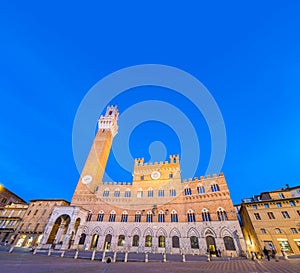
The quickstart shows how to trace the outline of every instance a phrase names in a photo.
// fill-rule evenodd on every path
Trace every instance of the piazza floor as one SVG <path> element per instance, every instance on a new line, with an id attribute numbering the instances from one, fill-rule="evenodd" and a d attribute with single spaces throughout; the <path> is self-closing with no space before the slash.
<path id="1" fill-rule="evenodd" d="M 32 255 L 32 253 L 16 253 L 0 252 L 0 271 L 7 273 L 49 273 L 53 272 L 60 273 L 76 273 L 78 272 L 91 273 L 95 272 L 100 273 L 124 273 L 145 272 L 158 273 L 162 272 L 167 273 L 192 273 L 196 272 L 203 273 L 209 272 L 218 273 L 240 273 L 244 272 L 251 273 L 257 272 L 268 273 L 300 273 L 300 258 L 294 258 L 287 260 L 280 259 L 278 263 L 274 260 L 269 261 L 265 260 L 254 261 L 243 259 L 224 260 L 216 259 L 209 262 L 203 259 L 199 261 L 191 261 L 187 262 L 171 261 L 164 263 L 160 261 L 152 261 L 147 263 L 143 262 L 129 262 L 103 263 L 98 260 L 93 261 L 86 259 L 61 258 L 56 256 L 36 255 Z"/>

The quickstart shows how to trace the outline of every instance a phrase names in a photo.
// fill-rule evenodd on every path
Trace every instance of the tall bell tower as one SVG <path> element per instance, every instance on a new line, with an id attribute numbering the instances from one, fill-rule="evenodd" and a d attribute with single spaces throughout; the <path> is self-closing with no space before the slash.
<path id="1" fill-rule="evenodd" d="M 100 117 L 98 121 L 98 130 L 95 137 L 91 148 L 78 182 L 74 193 L 72 198 L 71 205 L 80 205 L 83 197 L 89 194 L 93 194 L 97 185 L 99 185 L 102 181 L 108 158 L 113 140 L 118 131 L 118 126 L 117 121 L 119 113 L 117 106 L 108 106 L 105 115 Z"/>

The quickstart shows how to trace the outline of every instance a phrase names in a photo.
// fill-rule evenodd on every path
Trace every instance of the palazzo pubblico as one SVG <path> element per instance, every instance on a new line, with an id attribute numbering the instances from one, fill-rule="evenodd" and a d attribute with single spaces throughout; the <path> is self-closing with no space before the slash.
<path id="1" fill-rule="evenodd" d="M 76 188 L 70 205 L 59 205 L 55 206 L 38 246 L 41 250 L 51 248 L 63 250 L 71 249 L 109 251 L 184 253 L 205 254 L 208 249 L 213 256 L 217 251 L 229 256 L 238 256 L 246 252 L 245 243 L 225 178 L 223 174 L 209 176 L 185 180 L 181 178 L 179 155 L 171 155 L 168 161 L 163 162 L 145 163 L 143 158 L 134 159 L 133 181 L 123 182 L 102 182 L 106 165 L 114 137 L 118 130 L 118 110 L 116 106 L 109 106 L 105 115 L 100 117 L 98 121 L 98 129 L 90 151 Z"/>

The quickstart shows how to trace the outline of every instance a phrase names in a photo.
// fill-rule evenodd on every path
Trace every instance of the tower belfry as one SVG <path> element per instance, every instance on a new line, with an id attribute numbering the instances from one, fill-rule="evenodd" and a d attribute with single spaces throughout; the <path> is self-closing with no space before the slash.
<path id="1" fill-rule="evenodd" d="M 77 200 L 79 200 L 86 195 L 94 193 L 96 186 L 100 184 L 102 181 L 105 169 L 110 151 L 114 136 L 118 133 L 118 126 L 117 122 L 119 113 L 117 106 L 108 106 L 105 115 L 101 115 L 98 121 L 98 129 L 91 148 L 78 182 L 74 193 L 72 199 L 72 205 L 79 205 Z"/>

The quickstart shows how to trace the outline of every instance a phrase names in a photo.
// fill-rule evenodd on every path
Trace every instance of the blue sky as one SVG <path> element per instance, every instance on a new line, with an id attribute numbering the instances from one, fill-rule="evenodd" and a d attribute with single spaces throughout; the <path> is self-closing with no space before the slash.
<path id="1" fill-rule="evenodd" d="M 241 198 L 282 187 L 287 183 L 291 186 L 299 185 L 298 175 L 300 158 L 300 106 L 300 35 L 300 3 L 296 1 L 225 1 L 215 1 L 210 3 L 162 1 L 143 2 L 139 1 L 111 1 L 105 4 L 92 1 L 82 4 L 72 1 L 42 3 L 31 1 L 4 1 L 0 13 L 1 34 L 0 39 L 0 88 L 1 96 L 0 119 L 0 182 L 26 200 L 41 198 L 62 198 L 70 200 L 79 177 L 73 157 L 72 144 L 72 129 L 75 115 L 81 101 L 92 86 L 104 77 L 118 70 L 129 66 L 149 63 L 173 66 L 188 72 L 204 84 L 216 101 L 222 113 L 226 128 L 227 140 L 226 158 L 222 170 L 225 174 L 234 203 L 238 203 Z M 121 113 L 136 102 L 154 99 L 169 102 L 182 110 L 196 127 L 201 143 L 201 159 L 196 175 L 203 175 L 208 163 L 211 145 L 209 132 L 204 118 L 190 104 L 170 90 L 152 87 L 143 87 L 126 91 L 111 102 L 118 104 Z M 129 145 L 133 157 L 143 156 L 149 160 L 148 146 L 155 141 L 164 142 L 168 154 L 180 153 L 180 141 L 172 129 L 157 121 L 148 121 L 138 126 L 132 133 Z M 107 166 L 116 180 L 130 180 L 129 173 L 119 168 L 112 155 Z"/>

